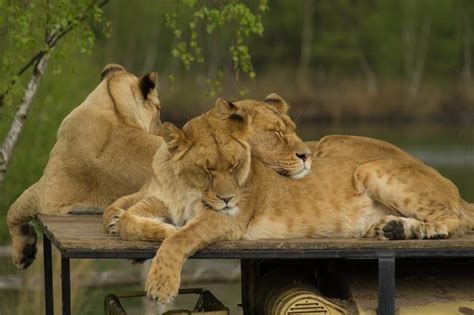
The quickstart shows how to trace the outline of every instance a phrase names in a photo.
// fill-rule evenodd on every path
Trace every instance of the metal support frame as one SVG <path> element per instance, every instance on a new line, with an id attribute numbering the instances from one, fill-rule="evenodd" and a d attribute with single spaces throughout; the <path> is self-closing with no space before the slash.
<path id="1" fill-rule="evenodd" d="M 377 315 L 395 315 L 395 259 L 394 255 L 386 255 L 378 258 L 378 300 Z"/>
<path id="2" fill-rule="evenodd" d="M 397 258 L 411 257 L 415 258 L 434 257 L 439 258 L 474 257 L 474 250 L 470 249 L 448 249 L 444 250 L 438 249 L 433 250 L 403 249 L 387 250 L 383 249 L 363 250 L 305 250 L 296 252 L 274 249 L 266 249 L 262 251 L 220 251 L 214 252 L 208 250 L 202 253 L 198 253 L 192 258 L 218 258 L 225 259 L 232 258 L 241 260 L 242 280 L 242 305 L 247 308 L 252 297 L 245 290 L 251 287 L 255 278 L 253 261 L 260 259 L 278 260 L 287 258 L 310 259 L 325 259 L 329 258 L 336 259 L 378 259 L 378 302 L 377 315 L 395 315 L 395 263 Z M 61 280 L 62 302 L 62 314 L 71 314 L 70 270 L 70 259 L 82 259 L 91 258 L 102 259 L 106 258 L 119 259 L 150 258 L 154 256 L 154 251 L 129 250 L 116 252 L 112 251 L 77 250 L 59 249 L 61 254 Z M 54 315 L 52 258 L 51 241 L 46 234 L 43 233 L 44 267 L 45 310 L 47 315 Z M 252 314 L 253 310 L 244 309 L 245 315 Z"/>
<path id="3" fill-rule="evenodd" d="M 62 313 L 63 315 L 67 315 L 71 314 L 71 307 L 70 284 L 70 260 L 69 258 L 64 256 L 65 255 L 61 255 L 61 280 L 62 302 Z"/>
<path id="4" fill-rule="evenodd" d="M 45 315 L 54 315 L 53 289 L 53 282 L 52 259 L 51 241 L 43 234 L 43 244 L 44 266 L 44 279 L 45 301 Z"/>
<path id="5" fill-rule="evenodd" d="M 255 306 L 255 296 L 254 296 L 256 277 L 256 270 L 255 266 L 257 261 L 253 259 L 240 259 L 241 269 L 241 288 L 242 308 L 245 315 L 249 315 L 254 314 L 255 310 L 249 308 Z"/>

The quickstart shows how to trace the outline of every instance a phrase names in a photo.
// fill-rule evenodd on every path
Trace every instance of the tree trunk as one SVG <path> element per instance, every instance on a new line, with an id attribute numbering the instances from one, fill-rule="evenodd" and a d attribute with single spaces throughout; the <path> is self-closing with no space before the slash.
<path id="1" fill-rule="evenodd" d="M 307 79 L 308 68 L 310 64 L 312 48 L 313 36 L 313 17 L 314 5 L 313 0 L 305 0 L 303 7 L 304 12 L 303 21 L 302 36 L 302 40 L 300 60 L 298 71 L 298 80 L 300 86 L 304 85 Z"/>
<path id="2" fill-rule="evenodd" d="M 402 17 L 401 21 L 402 33 L 402 37 L 401 37 L 403 53 L 403 58 L 402 62 L 403 66 L 403 72 L 402 76 L 404 77 L 407 91 L 410 90 L 412 71 L 414 64 L 415 54 L 416 48 L 415 35 L 416 25 L 415 21 L 416 17 L 416 7 L 414 1 L 401 1 Z"/>
<path id="3" fill-rule="evenodd" d="M 16 113 L 12 124 L 5 139 L 0 151 L 0 185 L 2 184 L 6 176 L 7 167 L 11 159 L 12 153 L 21 133 L 33 99 L 37 92 L 37 90 L 45 70 L 46 70 L 51 53 L 51 50 L 41 58 L 34 67 L 32 74 L 21 102 Z"/>
<path id="4" fill-rule="evenodd" d="M 472 77 L 471 63 L 472 65 L 471 46 L 471 27 L 470 16 L 465 11 L 464 16 L 464 56 L 463 73 L 463 77 L 466 84 L 468 86 L 470 82 Z"/>
<path id="5" fill-rule="evenodd" d="M 155 26 L 157 27 L 152 28 L 152 33 L 150 37 L 146 55 L 144 59 L 145 59 L 141 73 L 146 73 L 152 71 L 155 65 L 156 59 L 157 59 L 157 55 L 158 41 L 161 29 L 160 26 Z"/>
<path id="6" fill-rule="evenodd" d="M 413 73 L 409 89 L 409 94 L 412 98 L 417 95 L 421 81 L 424 70 L 424 66 L 426 58 L 430 32 L 431 30 L 431 20 L 432 22 L 431 15 L 425 18 L 422 28 L 419 40 L 418 39 L 419 45 L 417 51 L 416 58 L 414 62 Z"/>
<path id="7" fill-rule="evenodd" d="M 378 91 L 377 88 L 377 79 L 375 74 L 367 59 L 367 58 L 362 49 L 360 49 L 360 60 L 361 68 L 366 78 L 368 95 L 371 97 L 376 96 Z"/>

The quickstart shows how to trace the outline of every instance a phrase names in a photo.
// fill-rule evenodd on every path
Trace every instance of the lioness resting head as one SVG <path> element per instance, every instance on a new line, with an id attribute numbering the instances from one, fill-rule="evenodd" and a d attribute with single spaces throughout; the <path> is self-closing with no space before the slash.
<path id="1" fill-rule="evenodd" d="M 172 148 L 163 151 L 167 158 L 162 160 L 171 171 L 165 181 L 173 185 L 161 185 L 159 193 L 143 199 L 143 203 L 129 209 L 119 220 L 119 232 L 128 231 L 130 236 L 140 235 L 139 239 L 150 240 L 165 238 L 151 265 L 146 285 L 148 297 L 164 302 L 170 301 L 178 292 L 181 268 L 186 258 L 206 246 L 220 240 L 310 237 L 376 237 L 380 239 L 435 239 L 463 233 L 474 226 L 467 214 L 470 209 L 460 197 L 456 186 L 433 169 L 418 161 L 396 158 L 373 159 L 339 158 L 314 158 L 311 172 L 302 179 L 294 180 L 279 175 L 260 160 L 252 156 L 248 175 L 243 183 L 234 179 L 232 188 L 223 199 L 216 197 L 220 192 L 213 187 L 213 182 L 221 178 L 232 178 L 232 166 L 246 157 L 246 150 L 236 151 L 231 155 L 224 154 L 229 143 L 213 140 L 212 134 L 227 134 L 229 139 L 234 139 L 224 128 L 208 133 L 205 128 L 200 135 L 201 139 L 192 147 L 194 152 L 204 154 L 198 146 L 202 143 L 206 143 L 205 157 L 199 157 L 206 165 L 195 164 L 193 159 L 181 160 L 189 148 L 189 140 L 177 127 L 167 130 L 164 146 Z M 184 216 L 175 210 L 166 198 L 174 195 L 177 203 L 180 196 L 187 191 L 188 183 L 197 174 L 201 174 L 200 184 L 195 186 L 192 193 L 198 197 L 190 209 L 199 209 L 191 217 Z M 163 209 L 170 211 L 169 218 L 185 217 L 184 225 L 179 228 L 155 219 L 156 214 L 162 217 Z M 206 166 L 223 165 L 206 174 Z M 206 197 L 209 191 L 217 202 L 210 203 Z M 132 213 L 136 210 L 142 216 L 133 218 Z M 272 145 L 268 143 L 260 143 L 263 149 Z M 235 145 L 244 140 L 234 138 Z"/>
<path id="2" fill-rule="evenodd" d="M 62 214 L 78 208 L 105 207 L 118 198 L 138 190 L 151 170 L 152 158 L 162 139 L 156 135 L 160 128 L 160 104 L 157 92 L 157 73 L 150 73 L 138 78 L 119 65 L 111 64 L 106 66 L 102 72 L 102 80 L 81 105 L 74 109 L 63 121 L 58 131 L 57 140 L 50 154 L 49 160 L 41 178 L 24 192 L 11 206 L 8 212 L 7 221 L 13 244 L 12 249 L 12 258 L 15 265 L 21 269 L 28 267 L 34 259 L 36 252 L 36 234 L 33 228 L 28 222 L 37 214 Z"/>
<path id="3" fill-rule="evenodd" d="M 248 175 L 246 172 L 240 173 L 241 168 L 245 169 L 248 163 L 237 163 L 237 153 L 233 153 L 234 161 L 228 165 L 233 175 L 240 174 L 234 183 L 231 176 L 217 173 L 217 165 L 229 163 L 224 159 L 221 163 L 221 155 L 227 154 L 231 147 L 232 142 L 242 145 L 248 142 L 252 156 L 264 162 L 267 167 L 286 177 L 299 178 L 304 177 L 309 171 L 311 167 L 310 151 L 296 135 L 295 126 L 287 114 L 288 104 L 276 94 L 270 94 L 265 101 L 247 100 L 232 103 L 221 99 L 217 100 L 214 108 L 189 122 L 181 130 L 168 123 L 161 133 L 165 141 L 158 150 L 153 163 L 154 175 L 142 188 L 139 192 L 119 199 L 104 211 L 104 227 L 109 233 L 119 232 L 124 239 L 142 239 L 140 231 L 131 231 L 120 229 L 124 224 L 117 225 L 119 217 L 122 223 L 129 219 L 134 220 L 137 212 L 147 215 L 148 209 L 153 208 L 155 213 L 179 226 L 183 225 L 193 217 L 201 206 L 202 202 L 209 206 L 232 213 L 237 212 L 236 204 L 239 200 L 233 197 Z M 198 184 L 199 180 L 208 180 L 210 177 L 213 181 L 208 188 L 213 190 L 203 190 Z M 186 182 L 175 187 L 173 181 L 174 177 L 189 178 Z M 231 123 L 235 127 L 245 125 L 245 129 L 232 131 L 225 125 Z M 173 172 L 169 170 L 171 161 L 176 162 Z M 173 187 L 169 194 L 160 195 L 160 191 L 167 191 Z M 125 209 L 133 209 L 129 214 L 122 216 Z M 167 230 L 174 231 L 173 226 L 167 226 Z M 217 152 L 215 148 L 217 144 L 220 148 Z M 166 185 L 166 189 L 159 188 Z M 169 212 L 168 207 L 172 208 Z"/>

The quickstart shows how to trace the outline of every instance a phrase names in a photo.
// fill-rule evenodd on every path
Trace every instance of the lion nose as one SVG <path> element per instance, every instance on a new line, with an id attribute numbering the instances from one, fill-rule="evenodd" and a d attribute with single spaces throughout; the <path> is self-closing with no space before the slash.
<path id="1" fill-rule="evenodd" d="M 223 201 L 227 204 L 233 197 L 225 197 L 217 196 L 219 199 Z"/>
<path id="2" fill-rule="evenodd" d="M 309 157 L 311 153 L 312 152 L 308 149 L 306 149 L 296 153 L 296 157 L 300 159 L 304 162 L 306 162 L 306 161 Z"/>

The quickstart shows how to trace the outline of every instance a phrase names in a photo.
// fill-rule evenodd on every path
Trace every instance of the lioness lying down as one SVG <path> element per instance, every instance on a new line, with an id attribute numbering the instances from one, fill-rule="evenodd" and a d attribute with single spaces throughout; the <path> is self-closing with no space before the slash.
<path id="1" fill-rule="evenodd" d="M 263 103 L 252 99 L 231 103 L 218 99 L 213 109 L 189 122 L 184 129 L 193 134 L 193 139 L 188 141 L 190 148 L 199 146 L 204 161 L 189 161 L 185 163 L 205 164 L 209 154 L 214 155 L 213 149 L 206 151 L 207 147 L 213 148 L 215 141 L 223 144 L 232 143 L 237 139 L 242 140 L 236 144 L 250 144 L 252 156 L 261 160 L 270 168 L 278 173 L 291 178 L 298 178 L 303 177 L 308 173 L 311 166 L 310 152 L 306 145 L 298 138 L 295 132 L 295 126 L 287 114 L 288 105 L 281 97 L 275 94 L 269 94 Z M 156 154 L 153 166 L 154 174 L 143 186 L 141 190 L 134 194 L 120 198 L 105 210 L 103 219 L 105 230 L 112 233 L 119 232 L 123 239 L 140 239 L 144 235 L 138 231 L 130 231 L 119 228 L 118 219 L 126 209 L 131 209 L 122 217 L 120 226 L 127 228 L 126 220 L 150 220 L 136 215 L 139 211 L 146 217 L 148 209 L 153 210 L 153 217 L 157 216 L 157 209 L 161 209 L 160 217 L 170 221 L 174 224 L 166 226 L 171 231 L 175 231 L 174 225 L 179 226 L 183 225 L 192 218 L 202 202 L 201 187 L 193 187 L 193 181 L 182 187 L 177 187 L 180 193 L 167 193 L 161 196 L 160 192 L 166 192 L 173 184 L 170 179 L 175 178 L 162 166 L 160 161 L 165 160 L 172 148 L 162 145 Z M 229 189 L 233 193 L 236 187 L 229 186 L 228 179 L 224 178 L 214 184 L 216 192 L 216 196 L 210 196 L 206 202 L 219 204 L 231 212 L 236 211 L 237 199 L 226 201 Z M 241 113 L 247 115 L 252 122 L 248 137 L 245 142 L 241 138 Z M 169 124 L 160 132 L 164 138 L 179 143 L 180 138 L 173 139 L 168 138 L 175 136 L 175 128 Z M 200 134 L 208 135 L 212 130 L 216 133 L 206 137 L 200 138 Z M 260 143 L 271 143 L 271 147 L 257 145 Z M 235 128 L 229 131 L 229 124 Z M 241 179 L 234 185 L 241 185 Z M 189 176 L 196 176 L 199 174 L 189 174 Z M 221 132 L 222 128 L 228 132 Z M 160 189 L 164 185 L 167 189 Z M 213 172 L 211 167 L 209 174 Z"/>
<path id="2" fill-rule="evenodd" d="M 251 118 L 234 103 L 239 118 L 229 116 L 226 122 L 216 123 L 208 116 L 202 116 L 189 122 L 183 130 L 170 125 L 163 126 L 164 140 L 154 160 L 154 171 L 165 175 L 159 192 L 151 194 L 118 218 L 118 231 L 132 239 L 154 240 L 165 239 L 152 262 L 146 285 L 148 297 L 163 302 L 169 302 L 178 292 L 182 265 L 188 256 L 214 242 L 221 240 L 308 237 L 376 237 L 380 239 L 439 238 L 462 233 L 474 226 L 470 210 L 472 206 L 461 199 L 455 185 L 436 171 L 413 158 L 362 159 L 342 157 L 321 158 L 313 156 L 313 167 L 310 173 L 302 179 L 295 180 L 279 175 L 260 159 L 250 155 L 250 146 L 248 142 L 252 134 L 266 133 L 264 129 L 256 129 Z M 161 200 L 161 196 L 187 196 L 199 201 L 186 210 L 194 212 L 193 216 L 184 216 L 185 225 L 179 228 L 158 218 L 164 218 L 174 222 L 176 218 L 183 218 L 183 211 L 169 206 Z M 272 149 L 275 143 L 269 141 L 261 143 L 259 150 Z M 288 134 L 274 131 L 274 139 L 285 138 Z"/>
<path id="3" fill-rule="evenodd" d="M 122 66 L 110 64 L 103 69 L 101 82 L 82 104 L 73 110 L 63 121 L 58 131 L 57 140 L 50 154 L 49 160 L 41 178 L 24 192 L 11 206 L 8 212 L 7 221 L 13 244 L 12 249 L 12 258 L 15 265 L 21 269 L 28 267 L 34 260 L 36 252 L 36 234 L 33 227 L 28 223 L 36 214 L 63 214 L 78 208 L 105 207 L 118 198 L 138 190 L 151 170 L 152 158 L 162 140 L 157 136 L 160 126 L 160 104 L 157 93 L 157 73 L 151 73 L 139 78 L 127 72 Z"/>

